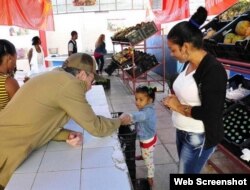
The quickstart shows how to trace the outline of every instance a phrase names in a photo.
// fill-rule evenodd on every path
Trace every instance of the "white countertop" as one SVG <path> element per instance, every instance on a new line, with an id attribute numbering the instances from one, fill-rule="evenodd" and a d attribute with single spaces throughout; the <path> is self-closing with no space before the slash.
<path id="1" fill-rule="evenodd" d="M 82 147 L 74 148 L 63 142 L 50 141 L 47 145 L 32 153 L 30 157 L 17 169 L 6 188 L 6 190 L 128 190 L 133 189 L 130 180 L 128 172 L 116 133 L 110 136 L 102 138 L 94 137 L 85 131 L 84 132 L 84 143 Z M 111 117 L 103 88 L 100 84 L 96 86 L 93 86 L 86 96 L 89 102 L 96 114 Z M 70 120 L 65 127 L 73 130 L 83 132 L 83 129 L 72 120 Z"/>
<path id="2" fill-rule="evenodd" d="M 56 55 L 52 57 L 50 54 L 49 56 L 48 56 L 44 58 L 46 62 L 47 61 L 62 61 L 62 62 L 66 60 L 68 57 L 68 55 Z"/>
<path id="3" fill-rule="evenodd" d="M 52 57 L 52 55 L 50 55 L 44 58 L 46 60 L 44 61 L 54 62 L 58 61 L 59 62 L 64 62 L 68 57 L 68 55 L 57 55 Z M 96 65 L 96 70 L 98 70 L 98 64 L 97 64 L 95 59 L 93 55 L 90 54 L 92 57 Z"/>

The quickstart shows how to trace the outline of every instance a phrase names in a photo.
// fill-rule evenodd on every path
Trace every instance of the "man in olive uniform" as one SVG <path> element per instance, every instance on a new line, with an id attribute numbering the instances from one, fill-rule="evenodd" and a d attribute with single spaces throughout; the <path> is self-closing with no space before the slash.
<path id="1" fill-rule="evenodd" d="M 74 145 L 81 143 L 82 139 L 80 134 L 63 129 L 64 126 L 71 118 L 83 128 L 91 134 L 99 137 L 111 135 L 121 124 L 121 118 L 111 119 L 96 115 L 87 101 L 85 95 L 90 88 L 94 78 L 96 69 L 91 56 L 83 53 L 77 53 L 69 57 L 65 62 L 61 70 L 55 70 L 41 74 L 27 81 L 19 90 L 5 108 L 0 113 L 0 189 L 4 189 L 13 173 L 16 169 L 30 154 L 34 150 L 42 146 L 52 140 L 66 140 L 69 144 Z"/>

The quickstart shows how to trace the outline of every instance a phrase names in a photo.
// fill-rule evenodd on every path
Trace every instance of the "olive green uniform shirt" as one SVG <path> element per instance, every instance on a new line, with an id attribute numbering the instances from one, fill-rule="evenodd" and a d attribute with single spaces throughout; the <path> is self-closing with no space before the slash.
<path id="1" fill-rule="evenodd" d="M 15 170 L 27 157 L 31 152 L 47 143 L 52 139 L 63 140 L 67 139 L 68 133 L 63 130 L 62 129 L 67 122 L 71 118 L 92 135 L 101 137 L 111 135 L 121 124 L 119 119 L 111 119 L 100 116 L 96 116 L 91 107 L 88 103 L 85 96 L 86 91 L 86 87 L 84 82 L 77 79 L 72 75 L 63 71 L 53 71 L 39 75 L 33 78 L 27 82 L 20 88 L 12 99 L 5 108 L 5 109 L 0 112 L 0 185 L 6 186 L 11 176 Z"/>

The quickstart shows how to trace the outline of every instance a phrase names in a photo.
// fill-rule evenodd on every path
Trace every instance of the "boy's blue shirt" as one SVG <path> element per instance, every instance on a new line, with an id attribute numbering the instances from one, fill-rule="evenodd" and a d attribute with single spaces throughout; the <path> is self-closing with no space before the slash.
<path id="1" fill-rule="evenodd" d="M 156 132 L 156 113 L 153 102 L 150 104 L 146 105 L 144 108 L 139 110 L 139 111 L 131 113 L 133 121 L 135 124 L 137 132 L 137 138 L 140 140 L 146 140 L 151 138 L 155 136 Z"/>

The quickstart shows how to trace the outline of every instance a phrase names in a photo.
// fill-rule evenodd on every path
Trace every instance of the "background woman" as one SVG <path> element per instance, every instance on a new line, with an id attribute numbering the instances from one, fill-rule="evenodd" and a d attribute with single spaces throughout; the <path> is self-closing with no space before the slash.
<path id="1" fill-rule="evenodd" d="M 33 73 L 37 73 L 44 70 L 46 66 L 45 65 L 44 57 L 44 53 L 41 46 L 41 41 L 39 37 L 37 36 L 36 36 L 32 38 L 32 43 L 33 47 L 29 50 L 28 55 L 29 65 L 30 63 L 31 74 Z"/>
<path id="2" fill-rule="evenodd" d="M 105 39 L 105 35 L 103 34 L 101 34 L 97 40 L 95 44 L 95 47 L 94 56 L 98 65 L 98 73 L 101 74 L 102 74 L 102 72 L 104 64 L 104 55 L 107 53 L 106 48 Z"/>
<path id="3" fill-rule="evenodd" d="M 170 31 L 167 37 L 167 43 L 172 56 L 182 63 L 186 63 L 187 65 L 185 69 L 179 74 L 173 85 L 174 95 L 170 95 L 164 100 L 164 104 L 173 111 L 172 116 L 173 125 L 176 127 L 176 136 L 177 150 L 179 158 L 179 173 L 200 173 L 203 167 L 214 151 L 217 144 L 222 140 L 224 135 L 223 128 L 222 117 L 226 91 L 227 74 L 222 64 L 217 61 L 216 58 L 207 52 L 202 47 L 203 36 L 194 18 L 192 18 L 193 20 L 181 22 L 174 26 Z"/>
<path id="4" fill-rule="evenodd" d="M 19 88 L 19 85 L 16 79 L 13 78 L 14 71 L 16 67 L 16 61 L 17 57 L 16 50 L 13 44 L 10 42 L 6 40 L 2 39 L 0 39 L 0 111 L 3 109 L 14 95 Z"/>

